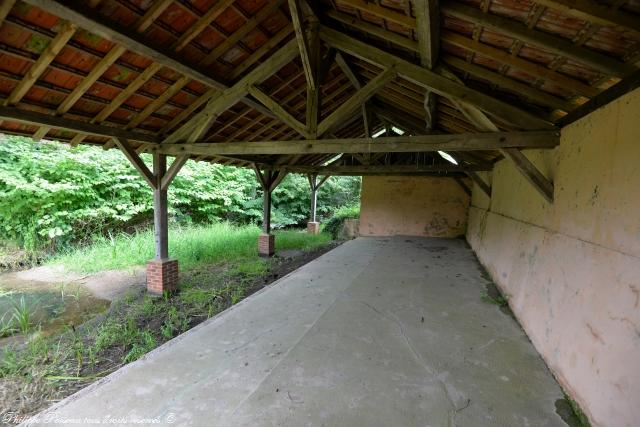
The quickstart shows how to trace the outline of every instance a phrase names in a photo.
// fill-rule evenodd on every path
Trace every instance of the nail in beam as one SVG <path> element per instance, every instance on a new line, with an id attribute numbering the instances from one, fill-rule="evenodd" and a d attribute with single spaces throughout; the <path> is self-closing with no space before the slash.
<path id="1" fill-rule="evenodd" d="M 167 158 L 165 154 L 153 153 L 153 171 L 152 173 L 126 139 L 114 138 L 115 143 L 152 188 L 153 192 L 155 251 L 155 258 L 147 263 L 147 291 L 154 294 L 162 294 L 175 291 L 178 286 L 178 260 L 168 258 L 168 208 L 167 191 L 170 184 L 187 160 L 189 156 L 181 156 L 176 158 L 169 169 L 167 169 Z"/>
<path id="2" fill-rule="evenodd" d="M 317 220 L 317 192 L 320 187 L 330 176 L 328 175 L 324 177 L 318 182 L 317 178 L 318 178 L 317 174 L 311 174 L 307 176 L 309 181 L 311 193 L 310 220 L 307 225 L 307 230 L 309 234 L 318 234 L 320 231 L 320 224 Z"/>

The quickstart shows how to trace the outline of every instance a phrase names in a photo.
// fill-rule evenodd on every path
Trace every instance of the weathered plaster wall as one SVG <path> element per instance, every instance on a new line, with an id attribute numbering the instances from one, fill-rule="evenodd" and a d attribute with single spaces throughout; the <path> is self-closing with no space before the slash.
<path id="1" fill-rule="evenodd" d="M 640 89 L 635 91 L 563 129 L 560 146 L 551 152 L 530 151 L 525 154 L 555 182 L 555 202 L 547 204 L 506 160 L 499 161 L 493 172 L 491 201 L 475 186 L 469 214 L 467 239 L 498 285 L 509 298 L 509 304 L 538 350 L 561 383 L 580 404 L 595 425 L 610 426 L 637 426 L 640 421 Z"/>
<path id="2" fill-rule="evenodd" d="M 361 200 L 360 235 L 377 236 L 404 235 L 439 237 L 457 237 L 465 234 L 469 197 L 454 179 L 437 177 L 397 177 L 369 176 L 363 178 Z"/>

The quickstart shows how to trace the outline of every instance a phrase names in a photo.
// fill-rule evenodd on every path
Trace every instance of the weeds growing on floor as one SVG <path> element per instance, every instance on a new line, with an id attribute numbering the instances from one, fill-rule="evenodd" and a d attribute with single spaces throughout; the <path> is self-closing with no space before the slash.
<path id="1" fill-rule="evenodd" d="M 113 303 L 108 313 L 79 327 L 70 327 L 61 335 L 49 338 L 34 334 L 24 347 L 19 349 L 11 347 L 0 349 L 0 388 L 6 392 L 0 393 L 0 413 L 9 409 L 24 414 L 33 413 L 54 401 L 72 393 L 123 365 L 135 361 L 164 342 L 184 332 L 241 300 L 270 281 L 308 261 L 305 257 L 316 257 L 311 253 L 291 261 L 258 258 L 255 252 L 255 238 L 251 243 L 252 257 L 239 257 L 232 261 L 224 260 L 216 264 L 206 264 L 181 272 L 180 290 L 176 294 L 153 297 L 140 290 L 129 294 Z M 313 247 L 319 242 L 329 240 L 322 237 L 316 240 L 311 236 L 303 235 L 279 240 L 279 247 L 285 240 L 290 248 Z M 62 288 L 68 298 L 70 289 Z"/>

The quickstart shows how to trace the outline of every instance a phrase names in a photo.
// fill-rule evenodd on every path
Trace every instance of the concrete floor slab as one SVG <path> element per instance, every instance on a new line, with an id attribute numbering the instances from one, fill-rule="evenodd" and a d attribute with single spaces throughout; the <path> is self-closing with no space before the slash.
<path id="1" fill-rule="evenodd" d="M 458 426 L 558 426 L 566 424 L 556 413 L 555 402 L 564 395 L 519 325 L 497 306 L 481 300 L 487 281 L 474 255 L 463 240 L 399 237 L 391 238 L 360 238 L 346 243 L 287 276 L 267 288 L 64 401 L 39 416 L 39 421 L 51 421 L 119 419 L 131 424 L 146 418 L 183 425 L 243 425 Z"/>

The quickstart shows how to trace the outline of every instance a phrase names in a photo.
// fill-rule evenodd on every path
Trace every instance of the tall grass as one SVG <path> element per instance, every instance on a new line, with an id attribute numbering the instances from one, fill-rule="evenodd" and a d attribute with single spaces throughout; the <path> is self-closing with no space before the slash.
<path id="1" fill-rule="evenodd" d="M 189 268 L 200 264 L 257 257 L 257 239 L 261 231 L 256 225 L 238 226 L 227 223 L 215 223 L 206 225 L 174 226 L 169 229 L 169 256 L 180 260 L 181 268 Z M 129 235 L 121 234 L 109 237 L 97 237 L 91 245 L 73 250 L 50 260 L 51 264 L 61 264 L 72 271 L 93 272 L 114 269 L 120 269 L 143 264 L 154 257 L 154 240 L 153 229 Z M 331 241 L 331 237 L 325 234 L 313 235 L 301 231 L 275 231 L 277 250 L 290 249 L 311 249 Z"/>

